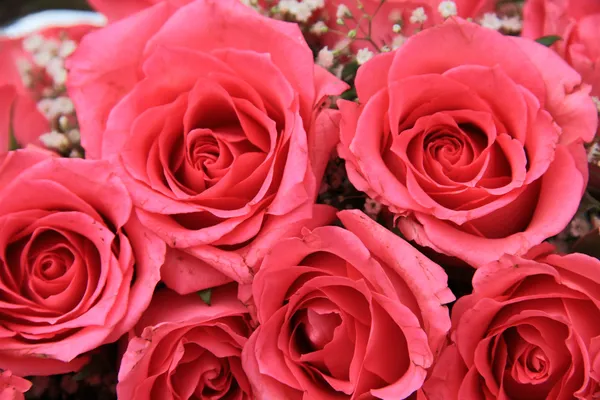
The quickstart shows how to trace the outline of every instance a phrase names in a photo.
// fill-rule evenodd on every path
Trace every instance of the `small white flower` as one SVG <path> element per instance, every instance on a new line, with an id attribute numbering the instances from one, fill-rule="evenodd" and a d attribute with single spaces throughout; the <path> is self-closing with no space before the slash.
<path id="1" fill-rule="evenodd" d="M 65 151 L 70 145 L 69 140 L 64 134 L 54 131 L 48 133 L 42 134 L 39 138 L 40 140 L 47 148 L 54 149 L 61 151 Z"/>
<path id="2" fill-rule="evenodd" d="M 53 57 L 46 65 L 45 67 L 46 71 L 50 76 L 54 76 L 56 74 L 60 73 L 61 71 L 65 69 L 64 66 L 64 62 L 62 58 L 58 57 Z"/>
<path id="3" fill-rule="evenodd" d="M 399 48 L 406 42 L 407 39 L 408 38 L 403 35 L 398 35 L 394 37 L 392 41 L 392 50 L 395 50 Z"/>
<path id="4" fill-rule="evenodd" d="M 59 114 L 70 114 L 74 112 L 74 105 L 70 98 L 62 96 L 53 100 L 54 104 L 54 108 L 56 109 L 58 115 Z"/>
<path id="5" fill-rule="evenodd" d="M 69 140 L 72 144 L 79 144 L 80 142 L 80 131 L 77 129 L 71 129 L 66 135 Z"/>
<path id="6" fill-rule="evenodd" d="M 350 17 L 352 16 L 351 12 L 348 7 L 344 4 L 339 4 L 336 13 L 336 17 L 339 19 L 343 18 Z"/>
<path id="7" fill-rule="evenodd" d="M 64 68 L 60 70 L 51 75 L 53 81 L 56 86 L 61 86 L 65 84 L 67 80 L 67 72 Z"/>
<path id="8" fill-rule="evenodd" d="M 317 56 L 317 61 L 316 59 L 317 64 L 325 68 L 329 68 L 333 66 L 334 60 L 334 56 L 333 52 L 329 50 L 327 46 L 326 46 L 320 50 Z"/>
<path id="9" fill-rule="evenodd" d="M 75 51 L 77 47 L 77 43 L 75 41 L 71 40 L 64 40 L 61 44 L 59 50 L 59 56 L 63 58 L 67 58 L 69 56 Z"/>
<path id="10" fill-rule="evenodd" d="M 415 9 L 414 9 L 410 17 L 410 22 L 413 23 L 424 23 L 427 19 L 428 18 L 423 7 L 419 7 Z"/>
<path id="11" fill-rule="evenodd" d="M 41 45 L 33 54 L 33 60 L 35 64 L 39 66 L 44 67 L 49 63 L 51 59 L 58 55 L 60 44 L 57 40 L 49 39 L 44 41 Z"/>
<path id="12" fill-rule="evenodd" d="M 69 154 L 69 158 L 83 158 L 83 154 L 77 149 L 72 149 Z"/>
<path id="13" fill-rule="evenodd" d="M 60 128 L 63 132 L 68 130 L 70 123 L 69 119 L 67 116 L 63 115 L 59 117 L 58 122 Z"/>
<path id="14" fill-rule="evenodd" d="M 17 69 L 18 69 L 21 80 L 24 86 L 29 87 L 33 84 L 32 74 L 31 74 L 33 66 L 28 60 L 22 58 L 18 58 L 16 62 Z"/>
<path id="15" fill-rule="evenodd" d="M 304 0 L 304 3 L 313 11 L 324 7 L 324 0 Z"/>
<path id="16" fill-rule="evenodd" d="M 395 33 L 399 33 L 400 32 L 402 28 L 400 24 L 394 24 L 392 27 L 392 31 Z"/>
<path id="17" fill-rule="evenodd" d="M 301 3 L 296 0 L 281 0 L 278 4 L 278 8 L 281 13 L 285 13 L 289 14 L 294 17 L 295 20 L 299 22 L 305 22 L 309 20 L 312 15 L 312 10 L 310 5 L 305 2 Z"/>
<path id="18" fill-rule="evenodd" d="M 517 16 L 512 16 L 514 17 L 503 17 L 501 21 L 502 25 L 502 28 L 508 32 L 515 33 L 519 33 L 522 29 L 522 23 L 521 19 Z"/>
<path id="19" fill-rule="evenodd" d="M 296 20 L 300 22 L 307 22 L 310 18 L 312 15 L 312 11 L 309 6 L 304 3 L 298 3 L 293 13 L 292 13 L 295 17 Z"/>
<path id="20" fill-rule="evenodd" d="M 60 48 L 61 42 L 55 39 L 46 39 L 38 50 L 39 51 L 43 51 L 52 53 L 54 55 L 58 55 L 59 50 Z"/>
<path id="21" fill-rule="evenodd" d="M 46 67 L 50 61 L 55 57 L 52 53 L 53 52 L 43 51 L 38 51 L 40 52 L 36 52 L 33 56 L 33 60 L 35 64 L 41 67 Z"/>
<path id="22" fill-rule="evenodd" d="M 33 53 L 40 49 L 43 45 L 45 41 L 45 39 L 42 35 L 38 34 L 34 34 L 30 36 L 29 36 L 23 40 L 22 45 L 23 48 L 26 52 Z"/>
<path id="23" fill-rule="evenodd" d="M 51 119 L 55 117 L 56 117 L 54 103 L 55 102 L 51 99 L 45 98 L 40 100 L 37 104 L 37 108 L 40 113 L 44 115 L 47 119 Z"/>
<path id="24" fill-rule="evenodd" d="M 40 112 L 45 115 L 47 119 L 53 119 L 61 115 L 70 114 L 74 112 L 74 107 L 73 103 L 70 98 L 62 96 L 54 99 L 50 98 L 45 98 L 41 100 L 37 103 L 37 107 Z"/>
<path id="25" fill-rule="evenodd" d="M 446 18 L 457 15 L 457 7 L 455 2 L 451 0 L 447 0 L 443 1 L 439 4 L 438 9 L 439 13 L 441 14 L 443 18 Z"/>
<path id="26" fill-rule="evenodd" d="M 371 59 L 374 55 L 372 51 L 371 51 L 367 48 L 363 48 L 358 50 L 356 57 L 356 59 L 359 65 L 361 65 L 365 63 Z"/>
<path id="27" fill-rule="evenodd" d="M 277 6 L 280 12 L 285 13 L 289 13 L 291 9 L 296 7 L 298 1 L 294 0 L 281 0 L 278 4 Z"/>
<path id="28" fill-rule="evenodd" d="M 480 25 L 483 27 L 495 30 L 499 30 L 502 26 L 502 22 L 495 13 L 485 13 L 483 17 L 480 22 Z"/>
<path id="29" fill-rule="evenodd" d="M 323 34 L 327 32 L 328 28 L 326 24 L 323 21 L 319 21 L 312 25 L 309 31 L 313 34 L 318 36 Z"/>

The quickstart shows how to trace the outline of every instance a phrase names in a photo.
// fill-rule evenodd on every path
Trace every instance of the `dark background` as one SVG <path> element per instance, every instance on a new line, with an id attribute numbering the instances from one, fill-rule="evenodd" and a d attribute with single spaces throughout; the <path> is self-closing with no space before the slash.
<path id="1" fill-rule="evenodd" d="M 50 9 L 71 9 L 88 10 L 89 8 L 86 0 L 0 0 L 0 26 L 4 26 L 12 22 L 22 16 L 39 11 Z"/>

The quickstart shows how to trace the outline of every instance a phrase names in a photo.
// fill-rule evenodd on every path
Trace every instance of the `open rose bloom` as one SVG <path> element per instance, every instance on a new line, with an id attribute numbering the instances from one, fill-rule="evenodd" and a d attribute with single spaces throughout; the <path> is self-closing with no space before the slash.
<path id="1" fill-rule="evenodd" d="M 253 399 L 251 388 L 241 363 L 241 354 L 250 332 L 249 320 L 246 308 L 237 298 L 235 287 L 230 286 L 216 289 L 211 297 L 210 306 L 201 302 L 195 294 L 182 296 L 170 291 L 162 291 L 158 293 L 136 328 L 137 337 L 131 339 L 122 360 L 119 375 L 118 393 L 120 398 L 133 400 L 160 399 L 168 400 L 186 398 L 249 400 Z"/>
<path id="2" fill-rule="evenodd" d="M 12 152 L 0 157 L 0 227 L 0 354 L 0 367 L 21 375 L 45 375 L 77 370 L 87 361 L 86 353 L 103 344 L 113 342 L 133 327 L 149 303 L 159 278 L 159 269 L 164 259 L 166 245 L 141 225 L 133 212 L 131 200 L 123 184 L 106 163 L 56 158 L 45 152 L 31 151 Z"/>
<path id="3" fill-rule="evenodd" d="M 583 141 L 593 139 L 597 123 L 597 111 L 589 96 L 590 87 L 581 83 L 581 77 L 552 51 L 531 41 L 503 36 L 498 33 L 461 20 L 451 20 L 412 37 L 396 52 L 380 54 L 359 69 L 356 85 L 360 104 L 343 100 L 338 103 L 342 113 L 340 154 L 346 161 L 349 179 L 357 188 L 388 207 L 397 217 L 398 226 L 407 237 L 438 252 L 461 259 L 475 267 L 497 259 L 504 253 L 521 253 L 562 230 L 575 213 L 587 181 L 588 172 Z"/>
<path id="4" fill-rule="evenodd" d="M 0 400 L 78 399 L 111 400 L 600 400 L 600 260 L 600 205 L 590 165 L 600 165 L 598 66 L 600 35 L 600 0 L 374 0 L 89 0 L 91 18 L 67 23 L 62 17 L 22 30 L 31 16 L 0 29 Z"/>
<path id="5" fill-rule="evenodd" d="M 444 271 L 401 239 L 392 234 L 360 212 L 344 211 L 338 215 L 347 230 L 336 227 L 322 227 L 311 231 L 305 230 L 302 237 L 285 240 L 279 243 L 265 259 L 253 284 L 253 296 L 260 324 L 243 351 L 244 366 L 258 399 L 304 399 L 365 398 L 404 399 L 420 388 L 442 345 L 449 327 L 448 311 L 443 305 L 455 299 L 448 288 Z"/>
<path id="6" fill-rule="evenodd" d="M 444 350 L 439 363 L 425 387 L 429 400 L 478 399 L 595 399 L 600 393 L 600 326 L 598 322 L 600 315 L 600 261 L 581 254 L 561 255 L 552 254 L 552 246 L 545 244 L 534 248 L 524 257 L 506 256 L 479 269 L 473 278 L 474 294 L 463 297 L 453 306 L 453 321 L 452 344 Z"/>
<path id="7" fill-rule="evenodd" d="M 83 145 L 90 158 L 113 159 L 130 192 L 142 223 L 166 241 L 170 246 L 163 272 L 164 282 L 179 293 L 189 293 L 231 281 L 250 282 L 251 273 L 272 243 L 282 236 L 297 233 L 314 214 L 313 205 L 324 169 L 337 138 L 338 113 L 321 108 L 327 96 L 341 93 L 347 86 L 328 72 L 314 64 L 312 55 L 296 25 L 267 19 L 235 0 L 194 1 L 179 8 L 168 2 L 159 3 L 87 36 L 70 63 L 69 91 L 77 106 Z M 325 223 L 329 213 L 311 223 Z"/>

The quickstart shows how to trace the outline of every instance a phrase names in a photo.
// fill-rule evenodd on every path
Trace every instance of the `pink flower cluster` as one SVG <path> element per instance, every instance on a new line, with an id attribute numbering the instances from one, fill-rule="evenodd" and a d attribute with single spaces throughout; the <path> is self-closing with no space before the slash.
<path id="1" fill-rule="evenodd" d="M 89 0 L 110 22 L 104 27 L 85 25 L 44 30 L 26 38 L 0 40 L 0 399 L 22 399 L 32 384 L 23 378 L 82 371 L 98 347 L 122 340 L 116 392 L 120 399 L 421 399 L 593 399 L 600 395 L 600 260 L 581 254 L 559 255 L 545 240 L 560 233 L 574 217 L 589 180 L 585 143 L 595 139 L 599 111 L 591 96 L 600 93 L 596 58 L 600 56 L 600 7 L 592 1 L 526 0 L 522 37 L 510 36 L 516 20 L 496 15 L 494 1 L 308 0 L 305 28 L 323 22 L 322 36 L 280 19 L 300 14 L 300 1 L 178 0 Z M 335 156 L 342 160 L 349 184 L 364 195 L 366 212 L 317 203 L 327 166 Z M 449 273 L 475 270 L 472 293 L 457 299 L 448 286 Z M 314 63 L 320 46 L 338 46 L 340 26 L 349 31 L 328 69 Z M 562 37 L 549 48 L 532 40 L 549 34 Z M 344 65 L 361 64 L 354 79 L 347 79 Z M 274 8 L 279 19 L 266 17 L 266 6 Z M 355 97 L 338 98 L 352 88 Z"/>

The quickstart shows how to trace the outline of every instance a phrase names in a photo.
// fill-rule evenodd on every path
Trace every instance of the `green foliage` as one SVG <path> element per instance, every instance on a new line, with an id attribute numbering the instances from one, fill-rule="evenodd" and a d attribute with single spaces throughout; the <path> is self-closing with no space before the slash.
<path id="1" fill-rule="evenodd" d="M 343 93 L 342 93 L 340 97 L 345 100 L 355 100 L 357 97 L 357 93 L 355 87 L 353 87 L 351 88 Z"/>
<path id="2" fill-rule="evenodd" d="M 14 130 L 12 120 L 13 122 L 13 116 L 14 110 L 11 110 L 11 113 L 9 121 L 9 142 L 8 147 L 9 151 L 12 150 L 16 150 L 20 148 L 19 144 L 18 143 L 14 134 Z"/>
<path id="3" fill-rule="evenodd" d="M 197 293 L 204 303 L 210 306 L 211 304 L 211 297 L 212 293 L 211 289 L 206 289 L 198 292 Z"/>
<path id="4" fill-rule="evenodd" d="M 563 39 L 559 36 L 555 35 L 547 35 L 549 36 L 544 36 L 537 39 L 535 41 L 547 47 L 549 47 L 555 43 L 556 42 Z"/>
<path id="5" fill-rule="evenodd" d="M 11 129 L 9 135 L 9 145 L 8 149 L 11 150 L 16 150 L 20 148 L 20 147 Z"/>
<path id="6" fill-rule="evenodd" d="M 357 71 L 359 66 L 357 62 L 353 60 L 344 66 L 342 71 L 341 78 L 346 82 L 352 85 L 356 76 Z"/>

